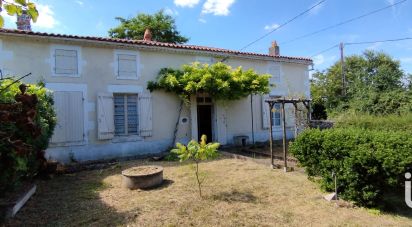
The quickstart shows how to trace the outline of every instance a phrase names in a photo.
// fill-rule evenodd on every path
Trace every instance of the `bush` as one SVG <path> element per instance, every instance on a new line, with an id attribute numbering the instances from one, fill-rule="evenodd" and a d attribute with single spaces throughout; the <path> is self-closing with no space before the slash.
<path id="1" fill-rule="evenodd" d="M 412 137 L 410 132 L 402 131 L 386 131 L 367 130 L 360 128 L 336 128 L 326 130 L 310 129 L 300 134 L 290 146 L 290 150 L 311 177 L 317 176 L 321 177 L 320 182 L 322 188 L 328 191 L 334 191 L 334 182 L 331 175 L 332 171 L 337 174 L 339 194 L 342 198 L 353 201 L 360 205 L 369 206 L 376 206 L 382 198 L 383 194 L 386 190 L 395 190 L 403 188 L 404 175 L 412 165 Z"/>
<path id="2" fill-rule="evenodd" d="M 41 167 L 45 164 L 44 151 L 48 146 L 49 139 L 52 135 L 56 123 L 56 119 L 53 107 L 53 101 L 52 96 L 42 84 L 34 85 L 29 85 L 25 94 L 28 95 L 21 95 L 19 88 L 23 88 L 20 82 L 12 84 L 13 80 L 4 80 L 0 82 L 0 102 L 3 106 L 0 110 L 0 135 L 2 135 L 0 139 L 0 196 L 7 190 L 12 190 L 19 182 L 22 178 L 29 179 L 36 175 Z"/>

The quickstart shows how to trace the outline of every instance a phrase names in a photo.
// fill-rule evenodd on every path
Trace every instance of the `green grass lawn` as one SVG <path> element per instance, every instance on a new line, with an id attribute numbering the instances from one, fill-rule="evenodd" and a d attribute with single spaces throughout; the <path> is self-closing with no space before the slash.
<path id="1" fill-rule="evenodd" d="M 35 195 L 8 225 L 87 226 L 249 226 L 338 226 L 342 225 L 357 226 L 412 226 L 412 219 L 406 217 L 373 212 L 365 208 L 337 207 L 335 203 L 329 203 L 322 198 L 323 194 L 315 183 L 308 180 L 306 175 L 301 171 L 286 173 L 280 170 L 271 170 L 268 166 L 245 160 L 224 158 L 214 161 L 203 163 L 199 167 L 208 174 L 203 188 L 204 198 L 199 198 L 193 172 L 190 165 L 182 165 L 177 162 L 155 162 L 137 161 L 123 162 L 114 167 L 102 170 L 95 170 L 57 176 L 50 180 L 38 182 L 38 190 Z M 151 190 L 139 190 L 131 191 L 121 187 L 121 170 L 142 164 L 156 164 L 164 166 L 165 184 L 159 188 Z"/>

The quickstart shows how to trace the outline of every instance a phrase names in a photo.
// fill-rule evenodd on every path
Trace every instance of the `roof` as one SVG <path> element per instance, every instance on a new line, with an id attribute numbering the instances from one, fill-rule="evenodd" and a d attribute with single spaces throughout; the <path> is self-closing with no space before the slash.
<path id="1" fill-rule="evenodd" d="M 219 48 L 203 46 L 193 45 L 179 44 L 160 42 L 155 41 L 135 40 L 103 37 L 85 36 L 59 34 L 39 32 L 28 31 L 12 29 L 5 29 L 0 29 L 0 34 L 4 34 L 17 35 L 31 37 L 41 37 L 58 38 L 79 40 L 83 40 L 99 42 L 107 42 L 121 44 L 129 44 L 143 46 L 161 47 L 168 48 L 187 50 L 203 51 L 208 52 L 213 52 L 223 54 L 227 54 L 243 56 L 250 56 L 272 58 L 276 59 L 291 60 L 295 60 L 304 61 L 308 63 L 312 63 L 312 59 L 306 57 L 284 56 L 273 56 L 266 54 L 239 51 Z"/>

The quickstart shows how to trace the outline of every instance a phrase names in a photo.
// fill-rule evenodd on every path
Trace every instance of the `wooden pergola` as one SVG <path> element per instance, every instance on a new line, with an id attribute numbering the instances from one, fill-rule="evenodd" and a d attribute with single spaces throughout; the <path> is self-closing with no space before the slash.
<path id="1" fill-rule="evenodd" d="M 297 119 L 298 106 L 297 106 L 300 102 L 306 107 L 307 111 L 307 122 L 309 123 L 311 119 L 310 107 L 311 99 L 300 99 L 280 97 L 275 98 L 271 98 L 264 101 L 269 105 L 270 114 L 269 119 L 270 146 L 271 160 L 271 167 L 273 168 L 277 167 L 274 165 L 273 144 L 273 131 L 272 127 L 273 123 L 273 108 L 276 103 L 281 103 L 281 108 L 283 139 L 283 150 L 284 168 L 285 173 L 288 171 L 287 160 L 286 127 L 285 104 L 293 104 L 295 112 L 295 119 Z M 295 138 L 296 138 L 298 131 L 296 120 L 295 121 Z"/>

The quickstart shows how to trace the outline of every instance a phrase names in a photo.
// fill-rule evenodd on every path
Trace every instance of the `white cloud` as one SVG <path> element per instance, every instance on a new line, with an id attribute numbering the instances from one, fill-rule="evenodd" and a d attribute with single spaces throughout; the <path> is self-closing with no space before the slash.
<path id="1" fill-rule="evenodd" d="M 195 6 L 199 3 L 200 0 L 174 0 L 174 4 L 177 6 L 182 7 L 187 7 L 191 8 Z"/>
<path id="2" fill-rule="evenodd" d="M 207 1 L 203 4 L 202 13 L 205 14 L 212 14 L 218 16 L 225 16 L 229 15 L 230 11 L 229 9 L 235 2 L 235 0 L 205 0 Z"/>
<path id="3" fill-rule="evenodd" d="M 278 24 L 274 24 L 270 25 L 266 25 L 264 28 L 266 30 L 273 30 L 279 28 L 280 25 Z"/>
<path id="4" fill-rule="evenodd" d="M 198 21 L 202 23 L 207 23 L 207 21 L 205 19 L 201 18 L 199 18 Z"/>
<path id="5" fill-rule="evenodd" d="M 327 57 L 322 54 L 318 54 L 320 55 L 317 55 L 312 58 L 315 65 L 317 66 L 321 65 L 325 65 L 333 63 L 337 58 L 337 56 L 336 55 Z"/>
<path id="6" fill-rule="evenodd" d="M 316 65 L 320 65 L 324 63 L 325 61 L 325 59 L 323 55 L 321 54 L 314 56 L 313 59 L 313 63 Z"/>
<path id="7" fill-rule="evenodd" d="M 174 9 L 168 8 L 167 7 L 164 11 L 164 13 L 171 16 L 175 16 L 179 15 L 178 11 Z"/>
<path id="8" fill-rule="evenodd" d="M 79 5 L 82 6 L 84 5 L 84 2 L 79 0 L 74 1 Z"/>
<path id="9" fill-rule="evenodd" d="M 50 29 L 54 28 L 61 23 L 57 20 L 56 20 L 54 16 L 55 14 L 50 5 L 46 5 L 38 4 L 36 6 L 39 12 L 39 15 L 37 19 L 37 22 L 32 24 L 33 27 L 37 28 Z"/>

